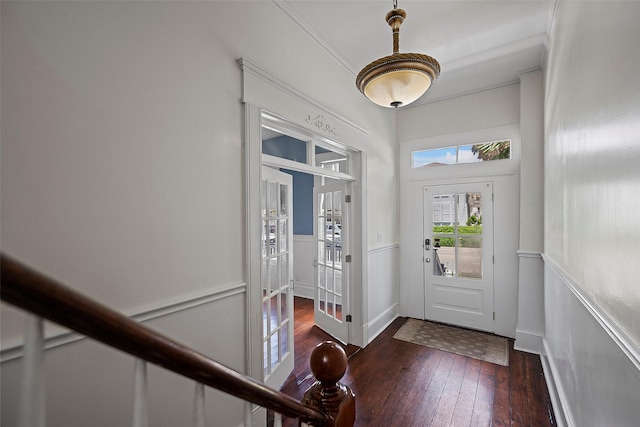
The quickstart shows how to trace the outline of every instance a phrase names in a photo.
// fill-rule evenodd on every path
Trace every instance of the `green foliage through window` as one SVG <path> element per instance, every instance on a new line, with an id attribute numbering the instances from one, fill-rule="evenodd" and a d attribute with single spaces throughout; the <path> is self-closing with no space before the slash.
<path id="1" fill-rule="evenodd" d="M 461 247 L 480 247 L 480 241 L 482 240 L 475 237 L 466 238 L 463 236 L 482 235 L 481 216 L 480 219 L 480 224 L 469 226 L 458 226 L 458 232 L 459 236 L 462 236 L 460 244 Z M 453 225 L 449 226 L 433 226 L 434 239 L 438 239 L 440 247 L 454 247 L 454 237 L 449 237 L 445 235 L 453 235 L 455 230 Z"/>

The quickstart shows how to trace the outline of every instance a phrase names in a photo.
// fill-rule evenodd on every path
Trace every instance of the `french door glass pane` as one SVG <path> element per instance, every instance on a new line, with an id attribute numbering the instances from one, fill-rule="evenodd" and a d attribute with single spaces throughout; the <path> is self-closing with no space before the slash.
<path id="1" fill-rule="evenodd" d="M 280 336 L 281 350 L 282 357 L 283 357 L 289 352 L 288 343 L 288 325 L 284 324 L 281 330 Z"/>
<path id="2" fill-rule="evenodd" d="M 279 224 L 278 222 L 279 228 L 279 252 L 283 252 L 287 250 L 287 220 L 279 220 Z"/>
<path id="3" fill-rule="evenodd" d="M 288 215 L 286 202 L 287 200 L 287 193 L 288 189 L 287 185 L 281 185 L 283 184 L 279 185 L 280 189 L 280 209 L 278 213 L 279 216 L 284 216 Z"/>
<path id="4" fill-rule="evenodd" d="M 269 181 L 268 183 L 269 189 L 268 194 L 267 207 L 268 211 L 267 214 L 269 217 L 273 217 L 277 215 L 278 201 L 278 194 L 277 190 L 278 186 L 278 183 Z"/>

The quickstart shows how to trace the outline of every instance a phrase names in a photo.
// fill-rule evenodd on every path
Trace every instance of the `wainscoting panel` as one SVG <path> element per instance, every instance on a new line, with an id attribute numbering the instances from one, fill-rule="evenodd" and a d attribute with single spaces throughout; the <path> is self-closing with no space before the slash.
<path id="1" fill-rule="evenodd" d="M 399 246 L 396 244 L 374 249 L 369 251 L 368 292 L 368 317 L 364 323 L 364 342 L 368 344 L 399 316 L 400 309 L 399 298 Z"/>
<path id="2" fill-rule="evenodd" d="M 518 320 L 516 330 L 516 339 L 514 345 L 514 349 L 537 354 L 542 353 L 542 339 L 544 331 L 544 266 L 541 254 L 532 252 L 518 251 Z"/>
<path id="3" fill-rule="evenodd" d="M 583 427 L 609 426 L 626 427 L 638 426 L 640 418 L 640 361 L 638 357 L 637 344 L 626 340 L 617 330 L 617 326 L 600 310 L 552 260 L 545 258 L 545 328 L 543 364 L 559 425 Z"/>
<path id="4" fill-rule="evenodd" d="M 294 235 L 293 240 L 293 247 L 294 295 L 310 299 L 314 299 L 314 241 L 314 236 L 310 235 Z"/>

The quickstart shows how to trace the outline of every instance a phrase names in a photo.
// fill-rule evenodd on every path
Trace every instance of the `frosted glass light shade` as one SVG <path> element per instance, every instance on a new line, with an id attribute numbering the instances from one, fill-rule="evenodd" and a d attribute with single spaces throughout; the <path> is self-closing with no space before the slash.
<path id="1" fill-rule="evenodd" d="M 387 13 L 385 20 L 392 29 L 393 43 L 393 54 L 374 61 L 363 68 L 356 78 L 356 85 L 360 92 L 376 104 L 385 107 L 396 108 L 410 104 L 422 96 L 440 74 L 440 64 L 433 58 L 426 55 L 414 53 L 399 53 L 399 29 L 406 16 L 406 12 L 402 9 L 397 9 L 397 1 L 394 0 L 394 9 Z"/>
<path id="2" fill-rule="evenodd" d="M 364 67 L 356 79 L 356 85 L 361 92 L 374 103 L 383 107 L 394 108 L 408 105 L 422 96 L 440 74 L 440 64 L 433 58 L 426 55 L 411 53 L 406 54 L 397 53 L 377 60 Z"/>
<path id="3" fill-rule="evenodd" d="M 364 95 L 376 104 L 385 107 L 390 107 L 407 105 L 413 102 L 422 96 L 431 85 L 431 78 L 421 71 L 401 69 L 380 75 L 372 79 L 364 88 Z"/>

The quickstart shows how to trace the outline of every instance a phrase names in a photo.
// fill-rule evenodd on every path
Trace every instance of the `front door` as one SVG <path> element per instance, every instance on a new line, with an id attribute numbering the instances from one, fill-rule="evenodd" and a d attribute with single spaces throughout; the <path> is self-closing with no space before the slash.
<path id="1" fill-rule="evenodd" d="M 316 244 L 316 259 L 314 319 L 315 324 L 343 343 L 348 343 L 348 328 L 346 316 L 348 312 L 348 272 L 347 251 L 348 247 L 347 218 L 347 204 L 345 200 L 347 184 L 339 182 L 332 184 L 314 187 L 314 212 Z"/>
<path id="2" fill-rule="evenodd" d="M 425 294 L 425 319 L 493 332 L 493 221 L 492 182 L 432 186 L 425 186 L 424 191 L 424 230 L 423 234 Z"/>
<path id="3" fill-rule="evenodd" d="M 261 210 L 262 229 L 261 255 L 262 267 L 261 276 L 262 298 L 262 320 L 263 364 L 265 383 L 274 388 L 280 388 L 294 368 L 293 295 L 291 285 L 293 270 L 292 250 L 293 230 L 292 176 L 267 167 L 262 167 Z"/>

